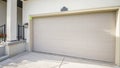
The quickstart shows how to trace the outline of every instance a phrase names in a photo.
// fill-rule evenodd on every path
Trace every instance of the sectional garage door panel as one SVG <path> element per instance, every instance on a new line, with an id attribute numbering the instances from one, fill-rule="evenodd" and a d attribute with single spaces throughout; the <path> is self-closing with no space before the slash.
<path id="1" fill-rule="evenodd" d="M 114 62 L 115 54 L 115 12 L 108 12 L 104 13 L 100 13 L 82 14 L 74 15 L 62 16 L 50 17 L 38 18 L 34 18 L 33 21 L 33 50 L 36 51 L 41 52 L 45 52 L 59 54 L 71 56 L 86 58 L 91 59 L 100 60 L 105 61 Z"/>

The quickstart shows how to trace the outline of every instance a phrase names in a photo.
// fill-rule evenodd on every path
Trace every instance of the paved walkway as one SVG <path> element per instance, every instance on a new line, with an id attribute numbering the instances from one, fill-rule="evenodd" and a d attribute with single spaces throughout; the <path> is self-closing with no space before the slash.
<path id="1" fill-rule="evenodd" d="M 115 66 L 113 64 L 104 62 L 96 61 L 81 59 L 77 59 L 68 57 L 58 56 L 46 54 L 31 52 L 29 53 L 25 52 L 27 53 L 23 53 L 16 56 L 8 59 L 2 62 L 0 62 L 0 68 L 115 68 Z"/>

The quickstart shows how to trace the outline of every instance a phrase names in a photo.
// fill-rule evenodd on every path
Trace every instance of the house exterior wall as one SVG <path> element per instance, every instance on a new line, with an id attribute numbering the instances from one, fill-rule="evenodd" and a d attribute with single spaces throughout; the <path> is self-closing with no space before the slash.
<path id="1" fill-rule="evenodd" d="M 96 8 L 109 7 L 120 6 L 120 0 L 46 0 L 48 1 L 44 0 L 26 0 L 28 1 L 24 1 L 23 4 L 23 23 L 25 23 L 29 22 L 29 15 L 44 13 L 59 12 L 60 12 L 60 9 L 64 6 L 66 6 L 70 11 L 72 10 L 76 10 L 89 9 Z M 27 29 L 26 28 L 26 33 L 25 37 L 28 39 L 27 42 L 30 42 L 28 41 L 29 39 L 29 33 Z"/>
<path id="2" fill-rule="evenodd" d="M 2 25 L 6 23 L 6 13 L 7 9 L 6 11 L 7 6 L 6 8 L 7 4 L 5 2 L 1 1 L 0 2 L 0 25 Z M 17 11 L 18 9 L 17 14 L 18 15 L 17 20 L 18 24 L 22 25 L 22 8 L 19 8 L 18 6 Z"/>
<path id="3" fill-rule="evenodd" d="M 6 3 L 2 1 L 0 1 L 0 25 L 2 25 L 6 23 Z"/>
<path id="4" fill-rule="evenodd" d="M 18 7 L 17 10 L 17 21 L 19 25 L 22 25 L 22 8 Z"/>

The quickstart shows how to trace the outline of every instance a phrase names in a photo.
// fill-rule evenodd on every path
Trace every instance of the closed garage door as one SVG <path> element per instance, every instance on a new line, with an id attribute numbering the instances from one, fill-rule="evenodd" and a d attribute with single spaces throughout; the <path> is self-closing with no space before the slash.
<path id="1" fill-rule="evenodd" d="M 100 60 L 105 61 L 114 62 L 115 54 L 115 12 L 106 12 L 102 13 L 98 13 L 82 14 L 73 15 L 59 16 L 48 17 L 40 18 L 34 18 L 33 21 L 33 51 L 41 52 L 45 52 L 58 54 L 71 56 L 75 57 L 79 57 L 91 59 Z"/>

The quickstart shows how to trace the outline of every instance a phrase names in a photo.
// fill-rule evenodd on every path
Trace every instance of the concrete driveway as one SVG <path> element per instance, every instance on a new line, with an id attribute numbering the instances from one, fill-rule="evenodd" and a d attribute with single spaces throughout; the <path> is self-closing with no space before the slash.
<path id="1" fill-rule="evenodd" d="M 82 59 L 77 59 L 68 57 L 60 56 L 53 55 L 40 53 L 30 52 L 26 52 L 21 54 L 20 54 L 14 57 L 8 59 L 0 63 L 0 68 L 115 68 L 115 65 L 111 63 L 101 62 L 102 61 L 97 61 Z"/>

